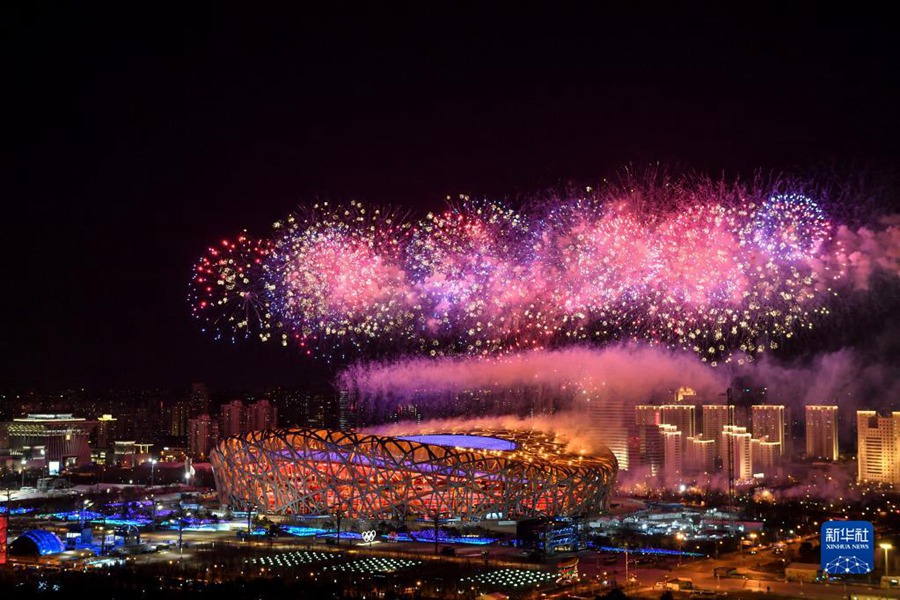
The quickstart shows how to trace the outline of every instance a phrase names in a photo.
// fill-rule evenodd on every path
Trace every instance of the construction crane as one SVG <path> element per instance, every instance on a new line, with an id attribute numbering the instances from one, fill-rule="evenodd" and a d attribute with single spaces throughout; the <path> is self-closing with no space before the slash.
<path id="1" fill-rule="evenodd" d="M 726 410 L 730 434 L 727 437 L 728 444 L 727 453 L 728 501 L 729 499 L 729 509 L 733 512 L 735 505 L 734 461 L 734 428 L 735 424 L 734 419 L 734 408 L 732 392 L 732 387 L 726 389 L 727 406 Z"/>

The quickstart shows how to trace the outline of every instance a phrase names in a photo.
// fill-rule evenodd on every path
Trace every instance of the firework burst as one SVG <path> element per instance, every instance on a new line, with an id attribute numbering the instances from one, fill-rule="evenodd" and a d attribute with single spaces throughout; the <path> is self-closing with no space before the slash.
<path id="1" fill-rule="evenodd" d="M 601 344 L 624 339 L 689 350 L 713 364 L 737 352 L 752 358 L 813 327 L 826 315 L 853 265 L 833 222 L 810 195 L 785 191 L 783 184 L 753 187 L 698 178 L 652 179 L 562 195 L 516 209 L 499 202 L 462 197 L 443 211 L 409 223 L 393 210 L 360 204 L 315 204 L 276 223 L 271 241 L 253 241 L 246 235 L 211 250 L 198 264 L 192 283 L 193 312 L 223 337 L 257 331 L 264 340 L 278 333 L 284 345 L 297 345 L 310 354 L 339 357 L 412 353 L 427 355 L 491 355 L 588 342 Z"/>
<path id="2" fill-rule="evenodd" d="M 810 198 L 801 194 L 789 193 L 775 195 L 763 202 L 754 215 L 750 225 L 752 241 L 770 255 L 783 261 L 800 261 L 814 258 L 822 245 L 831 235 L 832 226 L 819 205 Z"/>
<path id="3" fill-rule="evenodd" d="M 417 227 L 407 248 L 407 262 L 416 296 L 422 298 L 423 326 L 419 345 L 431 355 L 462 352 L 481 354 L 495 352 L 511 346 L 533 345 L 535 336 L 525 333 L 531 328 L 533 303 L 538 283 L 533 276 L 526 246 L 530 231 L 524 219 L 515 211 L 500 204 L 462 197 L 460 202 L 441 214 L 429 214 Z"/>
<path id="4" fill-rule="evenodd" d="M 359 352 L 379 343 L 392 343 L 408 336 L 407 330 L 413 327 L 415 298 L 411 296 L 400 260 L 408 228 L 393 212 L 378 208 L 371 209 L 354 201 L 344 205 L 316 204 L 303 213 L 293 215 L 274 225 L 277 236 L 266 269 L 271 282 L 272 302 L 287 325 L 281 343 L 288 345 L 292 337 L 302 347 L 312 346 L 309 351 L 323 352 L 330 348 L 355 347 Z"/>
<path id="5" fill-rule="evenodd" d="M 269 340 L 273 332 L 272 313 L 269 301 L 269 285 L 265 270 L 272 246 L 271 241 L 252 238 L 244 232 L 232 240 L 223 240 L 216 246 L 210 247 L 195 265 L 190 287 L 189 298 L 193 315 L 204 323 L 204 329 L 211 331 L 216 339 L 228 339 L 233 342 L 239 337 L 246 338 L 257 336 L 263 341 Z"/>

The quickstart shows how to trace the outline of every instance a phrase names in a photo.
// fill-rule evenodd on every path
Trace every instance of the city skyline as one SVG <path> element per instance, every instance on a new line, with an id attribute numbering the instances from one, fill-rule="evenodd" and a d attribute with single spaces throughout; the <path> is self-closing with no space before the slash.
<path id="1" fill-rule="evenodd" d="M 109 398 L 62 398 L 21 397 L 6 403 L 0 418 L 8 422 L 61 418 L 83 420 L 102 425 L 100 437 L 107 438 L 118 420 L 126 427 L 118 433 L 156 443 L 190 435 L 190 420 L 201 417 L 214 426 L 207 435 L 209 448 L 220 438 L 246 431 L 298 426 L 339 427 L 376 430 L 434 424 L 453 428 L 465 426 L 506 427 L 513 423 L 559 430 L 587 448 L 599 444 L 612 448 L 627 471 L 629 456 L 637 457 L 657 445 L 647 446 L 646 435 L 667 432 L 678 435 L 679 455 L 711 445 L 702 451 L 721 461 L 725 451 L 721 438 L 722 430 L 732 425 L 773 449 L 777 459 L 804 456 L 809 460 L 833 461 L 854 453 L 860 414 L 890 418 L 889 410 L 854 410 L 836 405 L 788 406 L 771 402 L 759 404 L 740 394 L 733 405 L 717 404 L 718 399 L 706 402 L 692 393 L 688 402 L 661 397 L 653 404 L 633 404 L 622 399 L 612 407 L 604 396 L 575 389 L 565 396 L 532 394 L 526 389 L 465 390 L 449 396 L 423 392 L 414 398 L 397 401 L 390 410 L 373 412 L 367 405 L 373 400 L 355 395 L 347 401 L 347 391 L 273 389 L 266 392 L 222 395 L 210 392 L 204 384 L 194 383 L 189 394 L 150 394 L 113 400 Z M 640 436 L 640 449 L 632 448 L 629 438 Z M 730 422 L 724 408 L 730 408 Z"/>
<path id="2" fill-rule="evenodd" d="M 152 469 L 152 464 L 161 461 L 203 465 L 224 445 L 240 444 L 269 435 L 302 435 L 369 436 L 415 440 L 437 435 L 442 444 L 460 435 L 487 435 L 503 431 L 543 436 L 570 456 L 606 454 L 615 462 L 622 494 L 647 485 L 674 493 L 700 488 L 725 493 L 727 477 L 745 494 L 753 490 L 786 498 L 804 488 L 807 495 L 824 498 L 837 486 L 855 484 L 841 491 L 854 496 L 856 487 L 880 486 L 895 490 L 900 483 L 900 462 L 897 458 L 899 410 L 889 414 L 861 410 L 851 417 L 859 427 L 844 435 L 838 449 L 834 419 L 838 406 L 809 406 L 806 415 L 812 418 L 777 442 L 771 439 L 771 423 L 745 415 L 706 434 L 684 435 L 701 422 L 681 418 L 697 411 L 671 413 L 674 407 L 694 409 L 695 405 L 640 405 L 623 409 L 620 426 L 607 412 L 592 413 L 590 405 L 576 417 L 544 414 L 519 419 L 482 415 L 461 419 L 417 419 L 414 415 L 390 415 L 384 422 L 347 428 L 338 424 L 354 416 L 339 414 L 345 407 L 338 402 L 316 397 L 235 400 L 217 405 L 209 404 L 200 391 L 189 399 L 136 414 L 125 412 L 98 415 L 91 413 L 30 413 L 0 422 L 0 438 L 5 440 L 23 486 L 26 476 L 83 477 L 99 468 Z M 834 445 L 834 456 L 824 456 L 801 449 L 805 447 Z M 835 482 L 818 491 L 806 487 L 822 476 Z M 825 413 L 830 427 L 816 423 Z M 783 406 L 755 405 L 762 408 L 784 410 Z M 729 466 L 729 452 L 733 461 L 733 472 Z M 135 427 L 135 419 L 140 419 L 142 427 Z"/>

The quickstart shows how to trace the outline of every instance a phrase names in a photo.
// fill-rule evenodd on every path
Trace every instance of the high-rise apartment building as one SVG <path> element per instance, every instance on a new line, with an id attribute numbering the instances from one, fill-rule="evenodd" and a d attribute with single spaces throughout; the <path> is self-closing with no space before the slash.
<path id="1" fill-rule="evenodd" d="M 277 407 L 272 404 L 268 399 L 263 398 L 250 403 L 247 407 L 246 414 L 247 427 L 249 431 L 255 431 L 275 429 L 278 425 L 278 414 Z"/>
<path id="2" fill-rule="evenodd" d="M 784 405 L 753 405 L 751 409 L 751 424 L 753 437 L 760 439 L 764 438 L 770 442 L 777 442 L 779 446 L 779 456 L 787 455 L 786 446 L 788 440 L 787 431 L 788 424 L 786 417 Z"/>
<path id="3" fill-rule="evenodd" d="M 228 437 L 241 434 L 247 432 L 247 417 L 243 401 L 239 399 L 235 399 L 222 405 L 220 409 L 220 434 L 224 437 Z"/>
<path id="4" fill-rule="evenodd" d="M 664 459 L 662 475 L 664 480 L 668 483 L 675 483 L 680 479 L 683 473 L 683 452 L 684 445 L 682 432 L 678 430 L 676 426 L 672 425 L 660 424 L 659 431 L 662 438 Z"/>
<path id="5" fill-rule="evenodd" d="M 807 405 L 805 409 L 806 419 L 806 457 L 812 459 L 823 459 L 833 461 L 838 459 L 838 427 L 837 423 L 838 409 L 837 405 Z"/>
<path id="6" fill-rule="evenodd" d="M 210 417 L 208 414 L 202 414 L 189 420 L 189 451 L 191 455 L 195 457 L 206 458 L 219 439 L 218 422 Z"/>
<path id="7" fill-rule="evenodd" d="M 209 414 L 210 406 L 210 395 L 207 387 L 204 383 L 196 382 L 192 384 L 189 400 L 189 417 L 195 417 L 204 414 Z"/>
<path id="8" fill-rule="evenodd" d="M 188 432 L 188 421 L 190 414 L 190 400 L 179 400 L 164 405 L 162 425 L 166 435 L 176 438 L 186 439 Z"/>
<path id="9" fill-rule="evenodd" d="M 900 412 L 895 411 L 888 414 L 881 414 L 876 411 L 862 410 L 857 412 L 858 459 L 858 481 L 862 483 L 875 483 L 900 486 Z"/>
<path id="10" fill-rule="evenodd" d="M 660 406 L 656 405 L 636 405 L 634 410 L 635 412 L 635 423 L 637 426 L 648 425 L 660 425 Z"/>
<path id="11" fill-rule="evenodd" d="M 684 471 L 687 473 L 713 473 L 715 470 L 716 448 L 716 440 L 711 439 L 707 439 L 703 436 L 696 436 L 687 439 L 685 444 L 684 465 Z"/>
<path id="12" fill-rule="evenodd" d="M 608 447 L 617 458 L 619 469 L 625 471 L 629 470 L 629 434 L 635 431 L 633 405 L 624 400 L 618 399 L 605 390 L 587 392 L 580 398 L 578 407 L 583 413 L 588 425 L 587 435 Z"/>
<path id="13" fill-rule="evenodd" d="M 701 408 L 701 427 L 702 435 L 705 440 L 713 440 L 715 456 L 720 458 L 725 455 L 725 451 L 719 445 L 721 438 L 721 434 L 725 426 L 730 425 L 736 425 L 735 420 L 735 407 L 732 405 L 717 404 L 715 405 L 703 405 Z"/>
<path id="14" fill-rule="evenodd" d="M 754 474 L 762 474 L 766 476 L 773 476 L 780 454 L 780 443 L 757 438 L 752 438 L 751 443 L 752 468 Z"/>
<path id="15" fill-rule="evenodd" d="M 725 472 L 728 473 L 730 463 L 733 467 L 733 476 L 735 481 L 752 479 L 752 437 L 745 427 L 731 426 L 725 426 L 721 435 L 722 439 L 720 446 L 725 449 L 724 466 Z"/>
<path id="16" fill-rule="evenodd" d="M 696 434 L 695 428 L 696 416 L 696 409 L 695 405 L 689 404 L 668 404 L 659 406 L 660 412 L 660 424 L 674 425 L 682 434 L 683 440 Z"/>
<path id="17" fill-rule="evenodd" d="M 343 430 L 348 430 L 357 426 L 357 415 L 356 396 L 351 394 L 350 390 L 340 390 L 338 397 L 338 427 Z"/>
<path id="18" fill-rule="evenodd" d="M 102 414 L 97 420 L 95 447 L 107 449 L 112 447 L 116 437 L 117 433 L 116 427 L 117 423 L 117 419 L 110 414 Z"/>
<path id="19" fill-rule="evenodd" d="M 634 410 L 634 419 L 635 427 L 634 434 L 635 442 L 629 450 L 629 459 L 633 466 L 646 468 L 649 475 L 654 476 L 658 475 L 664 468 L 664 445 L 660 427 L 660 405 L 635 405 Z"/>
<path id="20" fill-rule="evenodd" d="M 236 399 L 222 405 L 220 415 L 220 433 L 222 438 L 254 431 L 273 429 L 277 427 L 277 408 L 267 399 L 263 398 L 246 404 L 242 400 Z"/>

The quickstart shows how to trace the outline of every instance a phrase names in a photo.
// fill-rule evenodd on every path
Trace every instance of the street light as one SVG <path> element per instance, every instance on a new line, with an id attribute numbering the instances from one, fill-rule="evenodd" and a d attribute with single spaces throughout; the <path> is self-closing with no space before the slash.
<path id="1" fill-rule="evenodd" d="M 629 547 L 628 543 L 624 543 L 625 561 L 625 566 L 626 586 L 628 585 L 629 577 Z"/>
<path id="2" fill-rule="evenodd" d="M 185 521 L 185 519 L 192 514 L 184 511 L 183 503 L 180 499 L 179 503 L 178 518 L 178 544 L 179 554 L 183 556 L 183 532 Z"/>
<path id="3" fill-rule="evenodd" d="M 879 543 L 879 547 L 884 550 L 885 562 L 885 571 L 884 575 L 887 576 L 889 573 L 888 564 L 888 554 L 889 550 L 893 548 L 892 544 L 884 542 L 886 543 Z"/>
<path id="4" fill-rule="evenodd" d="M 79 515 L 80 517 L 81 532 L 79 534 L 80 536 L 83 532 L 85 527 L 86 516 L 85 514 L 87 510 L 94 503 L 89 499 L 84 499 L 82 503 L 82 507 Z"/>
<path id="5" fill-rule="evenodd" d="M 150 487 L 153 487 L 154 483 L 155 465 L 158 461 L 155 459 L 150 459 L 151 467 L 151 472 Z"/>
<path id="6" fill-rule="evenodd" d="M 681 532 L 676 533 L 676 538 L 678 542 L 679 555 L 678 556 L 678 566 L 681 566 L 682 562 L 682 554 L 683 542 L 685 538 L 685 533 Z"/>

